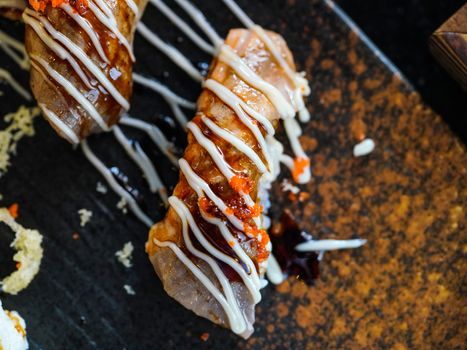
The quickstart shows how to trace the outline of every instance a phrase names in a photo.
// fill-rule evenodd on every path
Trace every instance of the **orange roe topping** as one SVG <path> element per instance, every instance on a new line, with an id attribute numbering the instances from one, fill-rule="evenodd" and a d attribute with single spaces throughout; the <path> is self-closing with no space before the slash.
<path id="1" fill-rule="evenodd" d="M 207 341 L 209 339 L 210 335 L 209 333 L 203 333 L 202 335 L 201 333 L 200 339 L 203 341 Z"/>
<path id="2" fill-rule="evenodd" d="M 206 197 L 202 197 L 198 199 L 198 204 L 201 210 L 208 215 L 209 215 L 210 201 Z"/>
<path id="3" fill-rule="evenodd" d="M 17 203 L 13 203 L 8 209 L 8 210 L 10 214 L 14 219 L 18 218 L 18 213 L 19 205 Z"/>
<path id="4" fill-rule="evenodd" d="M 19 270 L 20 269 L 22 265 L 21 262 L 17 262 L 19 263 L 16 263 L 16 269 Z"/>
<path id="5" fill-rule="evenodd" d="M 294 159 L 294 167 L 292 173 L 293 178 L 295 182 L 299 182 L 299 178 L 305 171 L 310 165 L 310 161 L 308 158 L 298 157 Z"/>
<path id="6" fill-rule="evenodd" d="M 256 217 L 260 216 L 260 215 L 263 211 L 263 207 L 259 204 L 258 203 L 248 209 L 252 210 L 251 211 L 251 213 L 252 217 Z"/>
<path id="7" fill-rule="evenodd" d="M 226 214 L 229 215 L 233 215 L 234 213 L 233 209 L 232 209 L 228 207 L 226 209 Z"/>
<path id="8" fill-rule="evenodd" d="M 229 241 L 228 242 L 228 243 L 230 247 L 234 247 L 235 246 L 235 242 L 231 240 Z"/>
<path id="9" fill-rule="evenodd" d="M 243 227 L 245 233 L 252 236 L 256 238 L 258 247 L 257 248 L 258 262 L 261 262 L 267 259 L 269 255 L 269 253 L 266 247 L 270 240 L 269 236 L 266 231 L 258 228 L 259 227 L 249 225 L 248 223 L 244 223 Z M 261 237 L 261 240 L 259 240 L 259 237 Z"/>
<path id="10" fill-rule="evenodd" d="M 249 194 L 252 190 L 250 181 L 246 178 L 243 176 L 239 175 L 235 175 L 230 179 L 229 183 L 232 188 L 235 191 L 239 193 Z"/>
<path id="11" fill-rule="evenodd" d="M 69 4 L 78 12 L 83 16 L 87 10 L 88 6 L 88 0 L 29 0 L 29 3 L 34 10 L 41 12 L 45 12 L 48 4 L 50 4 L 53 8 L 57 8 L 64 4 Z"/>

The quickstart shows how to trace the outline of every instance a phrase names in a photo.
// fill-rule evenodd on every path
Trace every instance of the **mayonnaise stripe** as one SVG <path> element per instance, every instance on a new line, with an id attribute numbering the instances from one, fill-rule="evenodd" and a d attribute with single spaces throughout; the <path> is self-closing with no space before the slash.
<path id="1" fill-rule="evenodd" d="M 283 119 L 295 117 L 295 111 L 291 104 L 287 100 L 285 96 L 275 87 L 267 82 L 250 69 L 246 63 L 236 54 L 232 48 L 224 44 L 221 49 L 218 59 L 229 66 L 247 83 L 264 94 L 275 107 Z"/>
<path id="2" fill-rule="evenodd" d="M 59 7 L 63 10 L 84 30 L 89 37 L 101 59 L 109 65 L 110 62 L 100 42 L 100 39 L 98 35 L 87 19 L 82 16 L 67 3 L 62 3 Z"/>
<path id="3" fill-rule="evenodd" d="M 116 19 L 111 10 L 106 4 L 103 0 L 92 0 L 94 1 L 89 1 L 88 5 L 91 10 L 98 20 L 112 32 L 116 36 L 119 41 L 127 50 L 132 60 L 134 63 L 135 59 L 132 47 L 128 40 L 125 38 L 118 28 L 118 25 Z"/>
<path id="4" fill-rule="evenodd" d="M 128 155 L 137 165 L 142 171 L 151 191 L 153 192 L 159 191 L 159 193 L 165 204 L 167 204 L 167 198 L 166 191 L 154 166 L 145 153 L 141 148 L 137 142 L 134 146 L 130 141 L 118 126 L 114 126 L 112 130 L 116 138 Z"/>
<path id="5" fill-rule="evenodd" d="M 255 151 L 249 147 L 241 140 L 232 134 L 228 131 L 216 125 L 213 121 L 206 117 L 202 115 L 202 120 L 207 127 L 215 134 L 225 140 L 250 159 L 257 167 L 260 173 L 266 173 L 267 169 L 265 165 Z"/>
<path id="6" fill-rule="evenodd" d="M 208 38 L 209 38 L 216 48 L 220 47 L 224 41 L 217 33 L 209 23 L 202 12 L 198 9 L 190 2 L 186 0 L 175 0 L 180 7 L 186 12 L 199 27 L 200 29 L 204 31 Z"/>
<path id="7" fill-rule="evenodd" d="M 206 288 L 219 303 L 226 313 L 233 331 L 237 321 L 233 318 L 231 308 L 225 298 L 222 294 L 214 285 L 209 279 L 182 251 L 179 247 L 170 241 L 166 241 L 162 242 L 154 238 L 153 240 L 155 244 L 159 246 L 171 249 L 177 257 Z"/>
<path id="8" fill-rule="evenodd" d="M 149 227 L 151 227 L 154 221 L 149 218 L 141 209 L 135 200 L 122 186 L 118 184 L 110 170 L 99 160 L 91 150 L 88 145 L 86 140 L 84 140 L 80 144 L 83 152 L 87 158 L 101 174 L 105 179 L 111 188 L 119 195 L 128 203 L 130 209 L 136 217 Z"/>
<path id="9" fill-rule="evenodd" d="M 49 75 L 59 84 L 63 87 L 68 94 L 80 105 L 85 109 L 93 120 L 104 130 L 109 130 L 107 125 L 95 108 L 75 86 L 59 73 L 57 71 L 50 67 L 48 63 L 43 59 L 35 54 L 31 54 L 32 64 L 34 68 L 39 69 L 39 68 L 33 61 L 39 63 L 42 68 L 46 70 Z"/>
<path id="10" fill-rule="evenodd" d="M 41 23 L 35 15 L 30 15 L 30 12 L 23 12 L 23 18 L 24 22 L 32 28 L 44 43 L 52 51 L 60 58 L 67 61 L 72 67 L 78 76 L 89 89 L 94 89 L 94 88 L 89 81 L 86 75 L 79 65 L 70 53 L 58 43 L 46 32 Z"/>
<path id="11" fill-rule="evenodd" d="M 73 130 L 57 116 L 54 112 L 50 110 L 43 104 L 39 104 L 39 106 L 43 112 L 44 115 L 48 121 L 61 131 L 61 134 L 68 139 L 71 143 L 76 144 L 80 142 L 79 138 Z"/>
<path id="12" fill-rule="evenodd" d="M 215 48 L 198 35 L 194 30 L 173 11 L 161 0 L 150 0 L 151 4 L 158 8 L 165 16 L 171 20 L 173 24 L 177 26 L 186 36 L 202 50 L 209 54 L 214 55 L 215 53 Z"/>
<path id="13" fill-rule="evenodd" d="M 4 80 L 20 95 L 27 100 L 30 101 L 32 97 L 31 96 L 29 92 L 15 80 L 11 74 L 6 70 L 0 68 L 0 80 Z"/>
<path id="14" fill-rule="evenodd" d="M 228 208 L 224 202 L 211 190 L 208 183 L 207 183 L 193 171 L 189 164 L 186 160 L 182 158 L 179 162 L 180 168 L 191 188 L 193 188 L 197 194 L 199 198 L 203 197 L 203 192 L 210 199 L 235 227 L 243 232 L 244 228 L 243 226 L 243 222 L 234 215 L 227 212 Z"/>
<path id="15" fill-rule="evenodd" d="M 162 52 L 191 77 L 196 81 L 200 82 L 204 79 L 202 75 L 182 53 L 172 46 L 164 42 L 158 35 L 153 32 L 146 26 L 141 22 L 139 22 L 136 27 L 138 32 L 149 42 Z"/>
<path id="16" fill-rule="evenodd" d="M 56 30 L 52 25 L 44 16 L 38 15 L 33 11 L 27 8 L 24 13 L 37 18 L 44 26 L 53 38 L 63 44 L 96 78 L 122 107 L 126 110 L 128 110 L 130 106 L 128 101 L 124 98 L 107 77 L 85 53 L 84 51 L 67 37 Z"/>
<path id="17" fill-rule="evenodd" d="M 165 135 L 162 132 L 156 125 L 150 124 L 138 119 L 133 118 L 126 114 L 124 114 L 120 121 L 121 124 L 133 127 L 139 129 L 143 131 L 147 134 L 162 153 L 170 160 L 172 164 L 178 167 L 178 158 L 174 154 L 174 145 L 166 139 Z"/>
<path id="18" fill-rule="evenodd" d="M 181 200 L 174 196 L 170 197 L 170 203 L 180 217 L 187 221 L 192 233 L 198 241 L 206 250 L 210 254 L 215 258 L 229 266 L 237 272 L 242 279 L 249 290 L 254 290 L 255 287 L 251 279 L 246 275 L 245 271 L 238 262 L 229 256 L 223 253 L 213 246 L 205 237 L 199 228 L 189 210 Z M 224 279 L 226 284 L 230 287 L 230 283 L 218 265 L 213 259 L 209 258 L 215 267 L 215 272 L 219 280 Z M 228 296 L 227 300 L 231 300 L 234 308 L 239 309 L 232 292 L 232 297 Z M 187 231 L 186 237 L 190 238 Z M 240 310 L 238 310 L 239 314 Z"/>

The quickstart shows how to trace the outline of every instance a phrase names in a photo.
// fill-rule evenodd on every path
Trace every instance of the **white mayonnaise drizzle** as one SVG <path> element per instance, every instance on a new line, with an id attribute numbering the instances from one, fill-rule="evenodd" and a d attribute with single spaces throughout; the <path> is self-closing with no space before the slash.
<path id="1" fill-rule="evenodd" d="M 214 45 L 219 60 L 227 65 L 248 84 L 266 96 L 279 113 L 284 122 L 291 146 L 297 158 L 308 159 L 297 138 L 301 135 L 301 130 L 294 118 L 296 108 L 299 112 L 301 120 L 307 120 L 309 116 L 304 105 L 303 95 L 310 93 L 306 79 L 291 69 L 276 46 L 263 29 L 257 26 L 231 1 L 225 1 L 238 17 L 242 15 L 245 25 L 257 34 L 296 88 L 292 97 L 295 108 L 277 88 L 260 77 L 248 67 L 232 48 L 227 46 L 207 21 L 202 12 L 186 0 L 175 0 L 208 37 Z M 210 90 L 223 102 L 234 111 L 241 121 L 254 135 L 266 161 L 266 165 L 254 150 L 229 131 L 220 127 L 212 120 L 205 116 L 201 117 L 203 124 L 217 136 L 225 140 L 251 160 L 262 174 L 259 186 L 258 198 L 265 202 L 266 210 L 270 202 L 265 194 L 270 187 L 272 182 L 279 172 L 279 161 L 285 159 L 293 172 L 296 162 L 290 157 L 283 157 L 283 147 L 274 137 L 274 129 L 270 120 L 253 109 L 226 87 L 211 79 L 203 82 L 203 87 Z M 218 275 L 209 261 L 205 259 L 214 271 L 226 294 L 221 296 L 219 291 L 176 245 L 170 242 L 161 242 L 155 240 L 156 245 L 169 247 L 215 297 L 224 309 L 229 319 L 231 328 L 235 331 L 238 326 L 232 322 L 234 305 L 229 305 L 228 297 L 224 285 L 227 281 L 225 275 L 220 271 Z M 221 199 L 214 194 L 208 183 L 196 174 L 185 159 L 180 159 L 180 168 L 189 185 L 197 194 L 199 199 L 205 196 L 213 202 L 232 225 L 244 232 L 243 222 L 238 219 Z M 217 226 L 226 240 L 233 240 L 233 249 L 237 255 L 255 274 L 243 280 L 252 295 L 256 295 L 255 302 L 259 301 L 259 290 L 261 283 L 254 265 L 233 237 L 224 221 L 211 217 L 200 208 L 203 219 Z M 203 134 L 199 126 L 191 122 L 186 125 L 198 143 L 206 150 L 221 173 L 229 182 L 235 175 L 232 168 L 225 160 L 222 153 L 212 141 Z M 188 219 L 190 228 L 202 246 L 213 256 L 225 262 L 219 257 L 220 251 L 211 246 L 202 234 L 188 209 L 179 199 L 172 197 L 168 200 L 181 219 L 183 226 L 185 243 L 190 245 L 186 223 Z M 185 22 L 160 0 L 151 0 L 152 4 L 156 7 L 199 47 L 208 53 L 214 51 Z M 141 24 L 139 31 L 158 48 L 169 56 L 173 49 L 166 44 Z M 180 53 L 177 49 L 171 58 L 191 76 L 200 79 L 198 70 L 194 71 L 187 58 L 180 59 Z M 272 266 L 268 276 L 276 283 L 283 281 L 284 276 L 276 260 L 272 257 L 269 262 Z M 299 176 L 299 183 L 306 183 L 310 177 L 309 167 Z M 250 196 L 240 193 L 248 205 L 255 204 Z M 267 132 L 265 137 L 255 123 L 260 123 Z M 258 220 L 254 220 L 258 228 L 263 224 Z M 262 268 L 267 267 L 264 261 Z"/>
<path id="2" fill-rule="evenodd" d="M 282 56 L 276 46 L 266 33 L 263 28 L 255 24 L 238 5 L 234 0 L 223 0 L 224 2 L 229 8 L 246 27 L 256 33 L 263 42 L 287 75 L 290 80 L 294 83 L 296 89 L 294 95 L 294 101 L 298 110 L 300 121 L 305 122 L 309 121 L 310 116 L 303 100 L 303 96 L 308 96 L 310 93 L 310 89 L 307 80 L 303 77 L 303 73 L 298 73 L 294 71 Z"/>
<path id="3" fill-rule="evenodd" d="M 183 20 L 162 1 L 160 0 L 150 0 L 150 3 L 154 5 L 157 8 L 169 19 L 189 38 L 202 50 L 209 54 L 214 55 L 215 53 L 215 48 L 207 42 L 201 37 Z"/>
<path id="4" fill-rule="evenodd" d="M 100 42 L 100 39 L 94 28 L 92 26 L 87 19 L 82 16 L 73 8 L 69 4 L 64 2 L 59 7 L 66 12 L 86 33 L 89 37 L 97 52 L 101 58 L 105 63 L 109 64 L 110 62 Z"/>
<path id="5" fill-rule="evenodd" d="M 371 153 L 375 148 L 375 143 L 372 139 L 368 138 L 362 141 L 354 146 L 353 151 L 354 158 L 355 157 L 359 157 L 367 155 Z"/>
<path id="6" fill-rule="evenodd" d="M 239 230 L 244 231 L 243 222 L 234 215 L 229 209 L 223 200 L 216 195 L 211 189 L 208 183 L 206 182 L 193 171 L 189 164 L 186 160 L 182 158 L 179 162 L 180 168 L 182 172 L 190 186 L 197 194 L 199 198 L 203 197 L 204 193 L 218 208 L 226 217 L 230 222 L 233 225 Z"/>
<path id="7" fill-rule="evenodd" d="M 258 75 L 236 54 L 234 50 L 227 45 L 222 45 L 218 59 L 232 68 L 246 83 L 264 94 L 275 107 L 283 119 L 294 118 L 295 112 L 291 104 L 286 99 L 284 95 L 274 86 L 263 79 Z"/>
<path id="8" fill-rule="evenodd" d="M 42 58 L 35 54 L 31 54 L 31 63 L 34 68 L 39 71 L 45 70 L 50 77 L 52 78 L 65 89 L 66 92 L 80 105 L 84 108 L 95 122 L 104 130 L 109 130 L 109 128 L 105 122 L 102 117 L 95 108 L 77 88 L 68 80 L 55 70 Z"/>
<path id="9" fill-rule="evenodd" d="M 133 118 L 126 114 L 120 119 L 120 124 L 133 127 L 143 131 L 147 134 L 162 153 L 171 161 L 174 166 L 178 167 L 178 158 L 174 154 L 174 145 L 166 139 L 165 135 L 162 132 L 156 125 L 147 123 L 141 120 Z"/>
<path id="10" fill-rule="evenodd" d="M 62 135 L 73 144 L 77 144 L 80 142 L 79 138 L 73 130 L 72 128 L 71 128 L 65 123 L 52 111 L 48 109 L 45 105 L 46 104 L 39 104 L 39 106 L 43 112 L 44 115 L 46 119 L 58 129 L 60 130 Z"/>
<path id="11" fill-rule="evenodd" d="M 138 32 L 150 43 L 162 52 L 191 77 L 196 81 L 202 82 L 203 77 L 200 73 L 184 55 L 178 50 L 174 47 L 164 42 L 158 35 L 153 32 L 146 26 L 141 22 L 136 26 Z"/>
<path id="12" fill-rule="evenodd" d="M 119 30 L 117 21 L 111 9 L 104 0 L 90 0 L 88 4 L 89 8 L 100 22 L 105 26 L 116 36 L 119 41 L 127 50 L 132 60 L 135 61 L 135 59 L 132 46 L 122 33 Z"/>
<path id="13" fill-rule="evenodd" d="M 31 96 L 29 92 L 19 83 L 15 80 L 15 79 L 7 70 L 0 68 L 0 81 L 4 81 L 10 85 L 16 92 L 27 100 L 31 100 Z"/>
<path id="14" fill-rule="evenodd" d="M 70 53 L 55 41 L 47 32 L 42 25 L 38 19 L 39 17 L 31 10 L 27 9 L 23 14 L 23 18 L 26 24 L 33 28 L 36 33 L 43 42 L 60 58 L 69 62 L 72 67 L 83 82 L 89 89 L 94 89 L 83 70 L 81 68 L 79 64 Z"/>
<path id="15" fill-rule="evenodd" d="M 153 79 L 144 77 L 141 75 L 133 72 L 133 78 L 135 82 L 152 90 L 160 94 L 170 106 L 173 112 L 175 117 L 181 126 L 186 129 L 186 125 L 189 121 L 181 109 L 181 107 L 193 110 L 196 108 L 196 104 L 185 99 L 177 95 L 173 92 L 167 87 Z"/>
<path id="16" fill-rule="evenodd" d="M 325 239 L 323 240 L 312 240 L 302 243 L 298 244 L 294 249 L 300 252 L 325 251 L 333 250 L 348 249 L 358 248 L 366 244 L 367 240 L 365 239 L 336 240 L 332 239 Z"/>
<path id="17" fill-rule="evenodd" d="M 111 188 L 126 201 L 130 209 L 136 217 L 146 225 L 146 226 L 151 227 L 153 222 L 142 210 L 139 206 L 136 201 L 116 180 L 111 172 L 96 156 L 91 150 L 86 140 L 82 140 L 80 144 L 83 152 L 87 158 L 101 174 L 105 179 Z"/>
<path id="18" fill-rule="evenodd" d="M 209 38 L 216 48 L 220 47 L 224 41 L 218 34 L 215 30 L 209 23 L 203 13 L 190 2 L 186 0 L 175 0 L 179 6 L 183 9 L 207 36 Z"/>
<path id="19" fill-rule="evenodd" d="M 139 20 L 140 16 L 140 12 L 137 4 L 132 0 L 125 0 L 125 1 L 127 5 L 134 14 L 137 19 Z"/>
<path id="20" fill-rule="evenodd" d="M 30 68 L 29 60 L 25 50 L 24 44 L 11 37 L 7 34 L 0 30 L 0 48 L 21 68 L 26 70 Z M 27 100 L 31 100 L 31 95 L 7 70 L 0 68 L 0 81 L 4 81 L 10 85 L 17 93 Z M 0 3 L 0 8 L 4 4 Z M 5 6 L 9 4 L 6 3 Z"/>
<path id="21" fill-rule="evenodd" d="M 24 44 L 13 38 L 1 30 L 0 31 L 0 47 L 9 57 L 13 59 L 18 66 L 24 70 L 28 70 L 30 66 L 29 65 L 29 60 L 25 48 Z"/>
<path id="22" fill-rule="evenodd" d="M 227 264 L 233 268 L 238 272 L 245 271 L 233 259 L 219 251 L 210 244 L 199 229 L 190 212 L 183 202 L 176 197 L 172 196 L 169 200 L 172 207 L 176 211 L 182 222 L 183 237 L 185 245 L 189 252 L 194 255 L 203 260 L 210 266 L 223 290 L 223 294 L 211 283 L 211 285 L 203 283 L 211 294 L 219 296 L 218 300 L 223 308 L 229 320 L 230 325 L 233 331 L 238 334 L 244 333 L 247 329 L 247 324 L 238 304 L 231 285 L 229 281 L 215 260 L 210 256 L 196 249 L 192 243 L 188 231 L 189 226 L 195 237 L 211 255 Z M 208 280 L 207 276 L 201 272 L 205 280 Z M 186 266 L 194 273 L 192 266 Z"/>
<path id="23" fill-rule="evenodd" d="M 268 264 L 266 274 L 269 281 L 274 284 L 280 284 L 286 279 L 286 275 L 283 272 L 279 264 L 273 254 L 271 253 L 268 260 Z"/>
<path id="24" fill-rule="evenodd" d="M 165 204 L 168 204 L 167 191 L 162 182 L 153 164 L 149 158 L 138 143 L 133 144 L 125 135 L 122 131 L 118 126 L 114 126 L 112 130 L 116 138 L 128 155 L 138 166 L 142 171 L 152 193 L 158 192 Z"/>
<path id="25" fill-rule="evenodd" d="M 103 86 L 122 107 L 126 110 L 128 110 L 130 106 L 128 101 L 124 98 L 111 82 L 105 74 L 80 47 L 63 34 L 55 29 L 49 20 L 44 16 L 38 14 L 32 10 L 26 9 L 23 15 L 26 24 L 29 24 L 36 32 L 39 35 L 36 30 L 37 26 L 32 26 L 31 23 L 33 23 L 32 18 L 34 18 L 39 21 L 47 31 L 46 35 L 47 35 L 49 39 L 53 39 L 62 44 L 64 48 L 68 49 L 70 53 L 76 57 Z M 52 49 L 50 45 L 51 41 L 43 42 Z"/>

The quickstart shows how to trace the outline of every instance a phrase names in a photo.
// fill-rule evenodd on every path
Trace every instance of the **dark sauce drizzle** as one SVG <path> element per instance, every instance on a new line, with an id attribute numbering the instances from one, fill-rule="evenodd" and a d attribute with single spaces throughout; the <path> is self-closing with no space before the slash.
<path id="1" fill-rule="evenodd" d="M 319 261 L 319 256 L 314 252 L 299 252 L 294 249 L 298 244 L 312 240 L 312 236 L 308 233 L 300 229 L 291 213 L 287 209 L 282 215 L 279 221 L 274 224 L 271 230 L 270 235 L 273 248 L 273 253 L 279 264 L 283 272 L 290 276 L 293 276 L 304 281 L 306 284 L 311 284 L 320 276 Z"/>

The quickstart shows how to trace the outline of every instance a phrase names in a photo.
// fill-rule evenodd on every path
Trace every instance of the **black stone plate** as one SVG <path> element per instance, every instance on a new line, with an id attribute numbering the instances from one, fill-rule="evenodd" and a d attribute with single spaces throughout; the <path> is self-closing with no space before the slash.
<path id="1" fill-rule="evenodd" d="M 309 102 L 314 121 L 306 128 L 306 148 L 312 155 L 315 178 L 308 188 L 313 202 L 291 205 L 303 220 L 299 223 L 323 237 L 333 232 L 344 238 L 354 234 L 370 238 L 369 247 L 357 251 L 332 253 L 323 264 L 322 281 L 310 289 L 291 282 L 277 290 L 270 286 L 263 291 L 263 301 L 258 310 L 256 332 L 247 342 L 186 310 L 166 295 L 144 252 L 148 229 L 130 214 L 125 215 L 115 206 L 120 199 L 110 191 L 106 195 L 96 192 L 96 183 L 104 181 L 79 150 L 74 150 L 41 119 L 35 120 L 36 136 L 21 141 L 9 172 L 0 179 L 1 205 L 20 204 L 19 222 L 26 227 L 38 229 L 44 236 L 45 255 L 40 272 L 31 285 L 17 296 L 0 295 L 7 308 L 18 310 L 27 322 L 29 341 L 32 349 L 226 349 L 249 348 L 262 349 L 343 348 L 390 348 L 397 345 L 420 348 L 424 338 L 416 333 L 431 323 L 438 331 L 432 340 L 447 341 L 459 332 L 460 323 L 450 322 L 449 337 L 437 325 L 443 323 L 443 303 L 427 318 L 421 318 L 420 303 L 430 308 L 431 299 L 424 298 L 428 282 L 414 285 L 412 276 L 433 254 L 437 242 L 425 240 L 433 248 L 423 261 L 399 255 L 398 244 L 382 245 L 378 237 L 387 233 L 405 242 L 410 238 L 403 236 L 408 224 L 401 219 L 397 230 L 384 220 L 387 211 L 373 211 L 371 205 L 398 202 L 398 195 L 412 195 L 436 192 L 436 186 L 423 187 L 432 176 L 427 164 L 436 164 L 439 171 L 447 168 L 444 178 L 461 191 L 463 185 L 454 166 L 462 149 L 439 119 L 428 110 L 423 117 L 420 102 L 398 72 L 340 10 L 321 0 L 255 1 L 239 0 L 240 4 L 256 22 L 283 35 L 294 53 L 300 69 L 306 69 L 311 80 L 312 92 Z M 137 35 L 135 46 L 138 61 L 135 71 L 156 77 L 184 97 L 195 100 L 201 89 L 165 57 Z M 135 187 L 142 189 L 147 209 L 155 220 L 161 219 L 165 211 L 156 196 L 149 194 L 139 172 L 109 134 L 91 137 L 90 145 L 108 165 L 124 169 Z M 184 136 L 162 120 L 171 113 L 166 103 L 154 93 L 136 85 L 131 112 L 133 116 L 157 123 L 184 148 Z M 198 50 L 168 21 L 150 6 L 143 20 L 165 40 L 171 42 L 202 67 L 211 59 Z M 357 141 L 349 131 L 354 117 L 365 119 L 380 146 L 370 160 L 352 160 L 351 149 Z M 220 1 L 195 1 L 222 35 L 240 24 Z M 167 184 L 174 186 L 178 175 L 142 134 L 127 132 L 139 140 L 155 161 Z M 13 235 L 0 224 L 0 277 L 15 269 L 11 259 L 13 251 L 6 248 Z M 430 136 L 431 147 L 420 157 L 404 158 L 422 134 L 436 129 L 436 138 Z M 113 255 L 129 240 L 135 245 L 133 267 L 125 269 Z M 0 97 L 0 115 L 15 111 L 24 102 L 11 90 Z M 438 217 L 436 233 L 447 227 L 449 205 L 430 213 Z M 22 24 L 0 20 L 0 28 L 20 38 L 23 32 Z M 1 56 L 0 65 L 8 68 L 26 85 L 27 73 L 18 70 L 8 58 Z M 81 229 L 78 212 L 82 207 L 93 211 L 92 221 Z M 448 283 L 442 300 L 459 300 L 455 283 Z M 404 294 L 403 304 L 390 304 L 408 284 L 414 287 Z M 384 166 L 407 177 L 382 176 Z M 287 204 L 281 195 L 273 210 L 277 214 Z M 137 295 L 131 297 L 122 289 L 125 284 L 132 285 Z M 434 162 L 409 167 L 416 160 L 426 158 Z M 405 279 L 394 277 L 395 267 L 407 273 Z M 207 331 L 211 337 L 204 343 L 199 337 Z M 446 157 L 436 157 L 433 152 L 440 149 Z M 419 115 L 410 125 L 407 115 Z M 437 202 L 427 194 L 426 205 Z M 389 264 L 396 255 L 400 265 Z M 370 273 L 378 268 L 382 270 L 376 277 Z M 81 239 L 71 238 L 76 231 Z M 376 196 L 364 201 L 366 194 Z M 457 255 L 446 252 L 443 257 Z M 383 305 L 391 305 L 387 313 Z"/>

